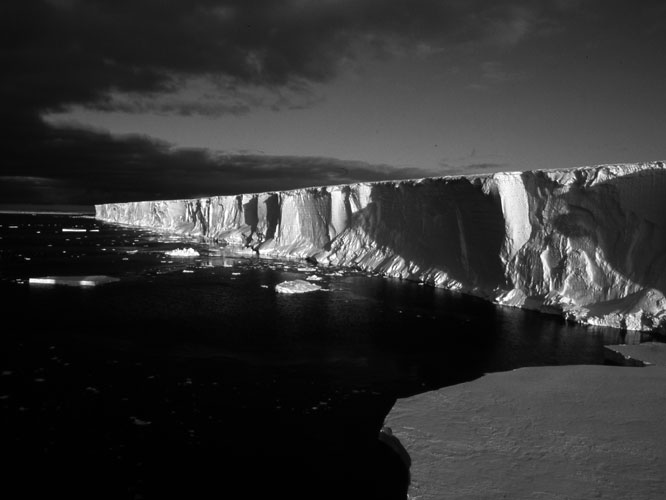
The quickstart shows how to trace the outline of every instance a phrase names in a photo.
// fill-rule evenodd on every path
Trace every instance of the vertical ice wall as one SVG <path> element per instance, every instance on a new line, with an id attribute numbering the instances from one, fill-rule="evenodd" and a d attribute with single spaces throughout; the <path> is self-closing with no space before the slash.
<path id="1" fill-rule="evenodd" d="M 95 210 L 99 219 L 203 237 L 214 242 L 267 255 L 316 258 L 319 262 L 343 266 L 352 266 L 474 294 L 503 304 L 558 312 L 575 321 L 635 329 L 655 329 L 666 323 L 666 167 L 662 162 L 601 166 L 564 170 L 537 171 L 330 186 L 271 193 L 222 196 L 190 200 L 155 201 L 98 205 Z"/>

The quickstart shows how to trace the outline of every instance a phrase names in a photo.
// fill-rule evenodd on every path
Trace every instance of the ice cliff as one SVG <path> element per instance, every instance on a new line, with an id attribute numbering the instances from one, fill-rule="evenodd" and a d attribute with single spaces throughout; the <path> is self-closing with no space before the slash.
<path id="1" fill-rule="evenodd" d="M 96 215 L 99 219 L 205 238 L 218 243 L 273 256 L 312 258 L 323 264 L 353 267 L 426 283 L 487 298 L 501 304 L 563 314 L 566 318 L 583 323 L 638 330 L 653 330 L 666 325 L 666 166 L 663 162 L 609 165 L 561 170 L 548 170 L 406 180 L 307 188 L 288 191 L 182 200 L 152 201 L 96 205 Z"/>

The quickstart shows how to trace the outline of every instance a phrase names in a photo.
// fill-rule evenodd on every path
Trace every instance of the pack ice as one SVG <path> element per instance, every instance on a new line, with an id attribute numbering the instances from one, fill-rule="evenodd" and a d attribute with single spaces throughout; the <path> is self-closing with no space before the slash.
<path id="1" fill-rule="evenodd" d="M 313 258 L 322 263 L 359 268 L 479 296 L 501 304 L 563 314 L 567 319 L 588 324 L 647 331 L 666 327 L 666 167 L 663 161 L 637 164 L 607 165 L 560 170 L 541 170 L 317 187 L 286 191 L 180 200 L 104 204 L 95 206 L 98 219 L 205 238 L 226 245 L 266 255 L 290 257 Z"/>

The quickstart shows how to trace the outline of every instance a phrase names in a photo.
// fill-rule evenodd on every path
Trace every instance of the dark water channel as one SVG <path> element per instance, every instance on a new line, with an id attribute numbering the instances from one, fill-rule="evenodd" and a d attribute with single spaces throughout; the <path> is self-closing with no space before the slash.
<path id="1" fill-rule="evenodd" d="M 603 344 L 624 341 L 622 332 L 569 325 L 559 318 L 495 306 L 482 301 L 411 283 L 331 269 L 306 269 L 309 264 L 207 255 L 205 244 L 187 242 L 203 254 L 195 259 L 166 257 L 164 251 L 185 246 L 184 242 L 148 232 L 104 224 L 89 218 L 37 215 L 0 215 L 0 288 L 4 320 L 0 342 L 0 440 L 5 463 L 6 498 L 33 498 L 36 494 L 72 498 L 400 498 L 401 463 L 376 437 L 395 399 L 473 379 L 485 373 L 524 366 L 603 363 Z M 28 278 L 47 275 L 108 275 L 120 278 L 118 282 L 90 288 L 29 285 Z M 314 275 L 325 291 L 289 296 L 275 293 L 276 283 Z"/>

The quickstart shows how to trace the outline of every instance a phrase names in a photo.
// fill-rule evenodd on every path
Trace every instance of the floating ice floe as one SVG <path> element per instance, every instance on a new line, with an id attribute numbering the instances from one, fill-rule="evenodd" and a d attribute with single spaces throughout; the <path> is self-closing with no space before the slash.
<path id="1" fill-rule="evenodd" d="M 151 422 L 146 420 L 143 420 L 139 418 L 132 416 L 130 416 L 130 419 L 132 423 L 138 426 L 146 426 L 151 424 Z"/>
<path id="2" fill-rule="evenodd" d="M 34 285 L 60 285 L 73 286 L 90 287 L 119 281 L 118 278 L 102 275 L 92 275 L 88 276 L 57 276 L 35 277 L 29 278 L 29 284 Z"/>
<path id="3" fill-rule="evenodd" d="M 174 257 L 197 257 L 200 255 L 197 251 L 190 247 L 191 248 L 179 248 L 169 251 L 165 252 L 166 255 Z"/>
<path id="4" fill-rule="evenodd" d="M 311 281 L 319 281 L 323 279 L 319 276 L 315 275 L 311 275 L 307 277 L 306 280 Z"/>
<path id="5" fill-rule="evenodd" d="M 304 280 L 294 280 L 292 281 L 288 281 L 278 284 L 275 288 L 277 293 L 293 294 L 304 293 L 316 291 L 323 289 L 317 285 Z"/>
<path id="6" fill-rule="evenodd" d="M 80 228 L 62 228 L 62 232 L 86 232 L 86 229 Z"/>

